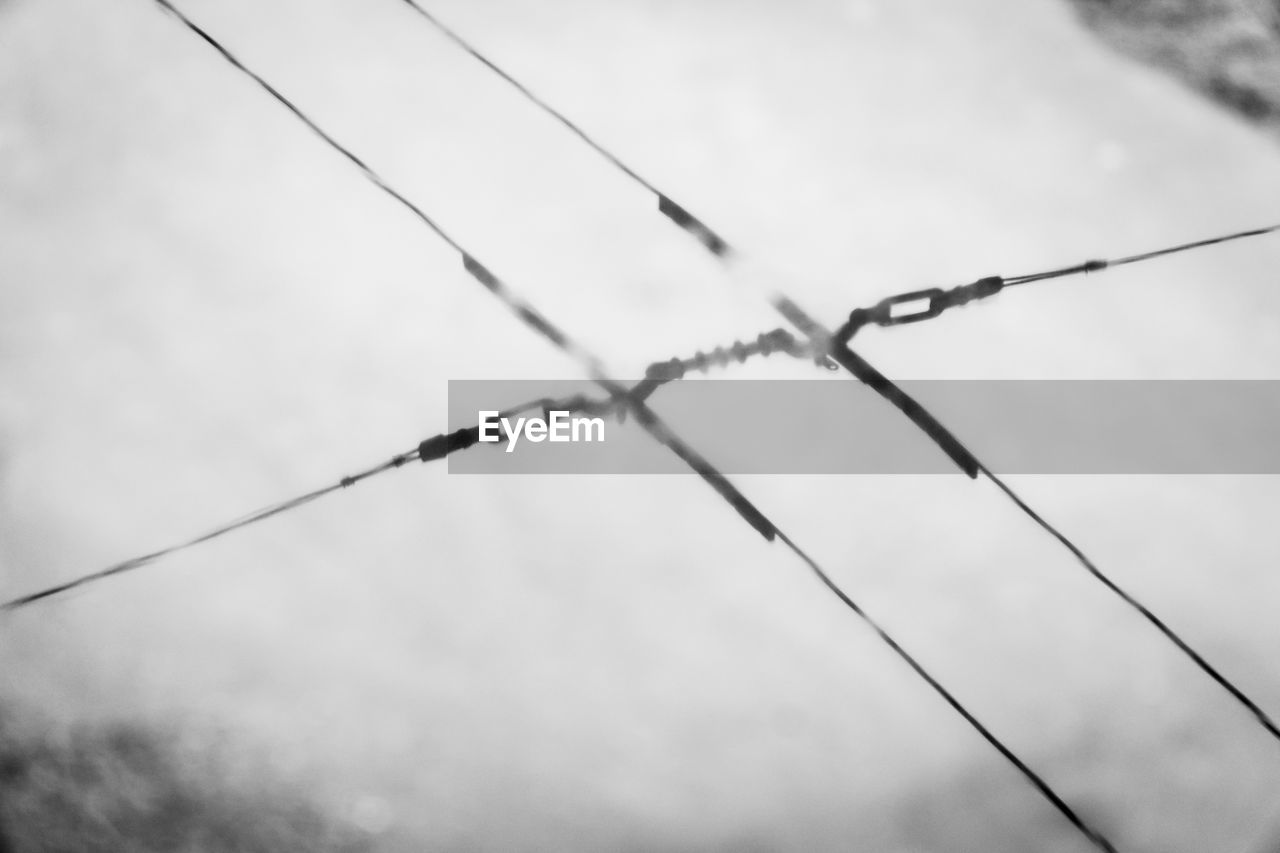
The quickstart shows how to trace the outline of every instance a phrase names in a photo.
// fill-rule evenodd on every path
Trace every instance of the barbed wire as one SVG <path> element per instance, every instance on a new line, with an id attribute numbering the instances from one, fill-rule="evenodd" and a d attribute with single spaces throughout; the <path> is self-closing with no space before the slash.
<path id="1" fill-rule="evenodd" d="M 249 69 L 208 33 L 195 24 L 167 0 L 156 0 L 157 4 L 218 52 L 221 57 L 254 81 L 317 135 L 359 169 L 372 183 L 400 203 L 461 255 L 465 269 L 523 322 L 585 366 L 592 380 L 616 400 L 625 403 L 627 410 L 648 433 L 684 461 L 709 484 L 759 533 L 770 541 L 779 540 L 808 565 L 840 600 L 873 629 L 877 637 L 913 670 L 1054 805 L 1061 815 L 1099 849 L 1115 853 L 1112 844 L 1073 810 L 1039 775 L 1026 765 L 864 610 L 842 591 L 795 542 L 785 535 L 719 472 L 677 436 L 640 400 L 626 399 L 626 389 L 605 376 L 601 362 L 516 295 L 420 209 L 314 122 L 260 76 Z M 816 352 L 824 352 L 829 340 L 824 330 L 783 297 L 773 303 L 797 325 L 806 333 Z M 878 391 L 893 384 L 883 377 Z"/>
<path id="2" fill-rule="evenodd" d="M 146 566 L 164 558 L 265 520 L 300 508 L 320 498 L 414 461 L 431 462 L 472 446 L 479 441 L 482 424 L 476 424 L 447 433 L 441 433 L 422 440 L 413 450 L 398 454 L 375 466 L 352 475 L 345 476 L 327 486 L 277 502 L 219 525 L 198 536 L 153 552 L 124 560 L 102 569 L 0 603 L 0 612 L 16 610 L 65 592 Z M 633 401 L 646 402 L 663 384 L 683 378 L 688 370 L 703 371 L 744 363 L 751 358 L 783 353 L 799 359 L 813 358 L 811 349 L 798 341 L 787 330 L 777 329 L 760 335 L 750 343 L 736 341 L 727 347 L 717 347 L 709 353 L 698 352 L 695 356 L 654 362 L 646 370 L 647 377 L 627 390 L 625 401 L 613 397 L 593 398 L 581 394 L 560 398 L 541 397 L 497 412 L 495 419 L 509 418 L 531 411 L 563 411 L 602 415 L 622 420 Z M 496 445 L 507 442 L 499 431 Z"/>
<path id="3" fill-rule="evenodd" d="M 1126 605 L 1139 614 L 1199 669 L 1246 709 L 1273 738 L 1280 740 L 1280 725 L 1238 686 L 1216 668 L 1186 640 L 1154 612 L 1097 567 L 1078 545 L 1034 509 L 998 475 L 974 457 L 978 468 L 1016 507 L 1067 550 L 1086 571 Z M 861 329 L 869 324 L 891 326 L 918 322 L 935 318 L 948 309 L 995 295 L 1008 285 L 1008 280 L 994 276 L 947 290 L 936 288 L 897 295 L 882 300 L 870 309 L 855 309 L 835 336 L 833 346 L 834 358 L 841 359 L 839 350 Z M 1123 263 L 1133 263 L 1236 239 L 1267 234 L 1280 230 L 1280 225 L 1218 237 L 1130 256 L 1114 261 L 1092 261 L 1042 274 L 1018 277 L 1015 283 L 1027 283 L 1070 275 L 1090 273 Z M 894 308 L 899 305 L 911 305 L 926 302 L 926 308 L 895 315 Z"/>
<path id="4" fill-rule="evenodd" d="M 1138 612 L 1207 675 L 1244 706 L 1275 739 L 1280 742 L 1280 727 L 1244 692 L 1214 668 L 1163 621 L 1100 571 L 1084 552 L 1038 513 L 1010 486 L 979 461 L 966 445 L 919 403 L 850 348 L 849 341 L 860 327 L 870 321 L 885 326 L 931 319 L 946 309 L 997 293 L 1005 287 L 1079 274 L 1085 274 L 1280 230 L 1276 225 L 1205 239 L 1111 260 L 1092 260 L 1068 267 L 1007 278 L 991 277 L 947 291 L 936 288 L 890 297 L 871 309 L 857 309 L 834 336 L 802 310 L 794 301 L 778 291 L 770 296 L 771 305 L 814 342 L 829 341 L 831 357 L 855 377 L 879 393 L 925 432 L 971 479 L 984 474 L 1014 504 L 1068 550 L 1086 570 L 1126 604 Z M 658 211 L 692 236 L 715 257 L 728 264 L 736 253 L 729 241 L 639 173 L 547 101 L 538 96 L 415 0 L 403 0 L 423 19 L 520 92 L 530 102 L 562 124 L 615 167 L 658 198 Z M 893 306 L 928 299 L 928 309 L 894 317 Z"/>
<path id="5" fill-rule="evenodd" d="M 215 50 L 225 61 L 252 80 L 328 146 L 354 166 L 371 183 L 393 199 L 459 254 L 466 272 L 494 296 L 520 321 L 580 364 L 591 379 L 612 397 L 621 400 L 627 397 L 627 388 L 609 378 L 601 360 L 519 296 L 418 206 L 390 184 L 351 150 L 322 128 L 271 84 L 239 60 L 225 47 L 167 0 L 155 0 L 158 6 L 172 15 L 186 28 Z M 636 422 L 657 441 L 686 463 L 726 501 L 745 520 L 768 541 L 773 541 L 775 530 L 759 510 L 710 463 L 677 435 L 640 399 L 629 403 Z"/>
<path id="6" fill-rule="evenodd" d="M 444 23 L 415 0 L 402 0 L 427 22 L 514 88 L 525 98 L 565 127 L 620 171 L 657 198 L 659 212 L 695 239 L 709 252 L 722 262 L 731 263 L 738 253 L 725 238 L 639 173 L 563 113 L 538 96 Z M 924 432 L 972 479 L 979 473 L 972 457 L 961 444 L 927 409 L 860 356 L 850 351 L 841 363 L 843 367 L 897 408 Z M 831 332 L 785 293 L 773 287 L 765 294 L 769 304 L 803 334 L 818 351 L 825 352 L 831 337 Z"/>

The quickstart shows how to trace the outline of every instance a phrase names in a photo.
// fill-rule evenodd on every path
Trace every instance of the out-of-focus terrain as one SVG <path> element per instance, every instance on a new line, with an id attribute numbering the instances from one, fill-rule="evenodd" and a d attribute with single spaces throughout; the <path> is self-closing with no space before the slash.
<path id="1" fill-rule="evenodd" d="M 1051 808 L 778 547 L 767 546 L 694 477 L 462 477 L 425 465 L 397 472 L 178 558 L 0 620 L 0 687 L 8 722 L 0 816 L 18 850 L 88 849 L 109 831 L 136 849 L 255 849 L 1068 851 L 1086 848 Z M 139 553 L 389 456 L 443 427 L 449 378 L 578 378 L 578 370 L 508 316 L 460 270 L 457 258 L 150 1 L 9 0 L 0 7 L 0 581 L 5 597 Z M 1273 143 L 1161 76 L 1111 54 L 1058 1 L 496 2 L 431 6 L 779 276 L 787 291 L 829 322 L 885 294 L 1139 250 L 1276 220 L 1280 165 Z M 741 487 L 1075 805 L 1128 851 L 1233 850 L 1259 837 L 1280 794 L 1280 746 L 988 486 L 953 477 L 750 477 Z M 770 311 L 652 211 L 652 201 L 395 2 L 191 2 L 182 7 L 422 204 L 505 279 L 629 376 L 649 362 L 777 326 Z M 925 325 L 865 335 L 861 352 L 896 378 L 1280 378 L 1280 243 L 1247 243 L 1008 294 Z M 1274 477 L 1018 477 L 1026 496 L 1273 712 L 1280 713 Z M 806 366 L 766 362 L 736 375 L 805 378 Z"/>
<path id="2" fill-rule="evenodd" d="M 1157 68 L 1164 69 L 1224 107 L 1280 139 L 1280 0 L 1072 0 L 1086 25 L 1117 50 Z"/>

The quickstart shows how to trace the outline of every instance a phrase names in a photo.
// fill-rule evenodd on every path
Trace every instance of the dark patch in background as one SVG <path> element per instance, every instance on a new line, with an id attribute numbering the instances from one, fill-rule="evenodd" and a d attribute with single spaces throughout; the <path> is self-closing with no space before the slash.
<path id="1" fill-rule="evenodd" d="M 0 852 L 31 853 L 38 851 L 236 851 L 328 851 L 350 853 L 370 849 L 366 838 L 271 779 L 237 773 L 209 755 L 184 748 L 177 734 L 124 721 L 96 726 L 80 725 L 60 735 L 45 730 L 35 731 L 0 718 Z"/>
<path id="2" fill-rule="evenodd" d="M 1119 52 L 1163 70 L 1280 140 L 1280 3 L 1275 0 L 1072 0 L 1085 24 Z"/>

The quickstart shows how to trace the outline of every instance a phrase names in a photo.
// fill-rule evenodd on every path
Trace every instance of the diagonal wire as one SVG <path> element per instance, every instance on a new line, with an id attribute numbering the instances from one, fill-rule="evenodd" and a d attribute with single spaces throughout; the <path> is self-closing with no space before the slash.
<path id="1" fill-rule="evenodd" d="M 883 396 L 934 440 L 970 478 L 984 473 L 1012 501 L 1073 554 L 1083 567 L 1109 590 L 1139 612 L 1194 663 L 1250 711 L 1271 735 L 1280 741 L 1280 728 L 1241 690 L 1210 665 L 1165 623 L 1104 575 L 1086 555 L 1038 514 L 1007 484 L 995 477 L 954 434 L 908 394 L 847 346 L 847 336 L 841 342 L 782 292 L 770 294 L 770 304 L 814 342 L 830 342 L 830 356 L 850 373 Z M 722 237 L 638 173 L 561 112 L 537 96 L 427 10 L 416 0 L 403 0 L 426 21 L 499 76 L 547 114 L 556 119 L 626 175 L 658 197 L 659 211 L 693 236 L 712 254 L 727 263 L 736 250 Z M 1070 267 L 1006 279 L 1005 284 L 1023 284 L 1046 279 L 1096 271 L 1238 239 L 1280 231 L 1279 225 L 1208 239 L 1109 261 L 1096 260 Z"/>
<path id="2" fill-rule="evenodd" d="M 0 613 L 19 609 L 68 591 L 138 569 L 182 551 L 208 542 L 240 529 L 300 508 L 320 498 L 413 461 L 432 462 L 478 443 L 480 427 L 476 425 L 423 439 L 416 448 L 356 474 L 343 477 L 333 484 L 275 503 L 222 524 L 196 537 L 153 552 L 121 561 L 110 566 L 0 603 Z M 682 378 L 686 371 L 728 366 L 731 361 L 743 362 L 748 358 L 782 352 L 797 358 L 810 357 L 810 352 L 783 329 L 758 335 L 756 342 L 745 344 L 736 341 L 729 347 L 718 347 L 709 354 L 699 353 L 691 358 L 675 358 L 650 365 L 647 378 L 627 391 L 627 397 L 645 401 L 663 384 Z M 580 395 L 565 399 L 539 398 L 498 412 L 496 418 L 507 418 L 532 410 L 551 410 L 581 411 L 618 416 L 626 409 L 617 399 L 593 400 Z"/>
<path id="3" fill-rule="evenodd" d="M 1143 262 L 1157 258 L 1198 249 L 1232 241 L 1280 232 L 1280 224 L 1204 239 L 1114 259 L 1098 259 L 1086 261 L 1079 264 L 1047 271 L 1004 278 L 1005 287 L 1081 274 L 1087 274 L 1125 265 Z"/>
<path id="4" fill-rule="evenodd" d="M 778 538 L 804 562 L 821 583 L 825 586 L 847 607 L 863 619 L 884 643 L 888 646 L 903 660 L 995 749 L 1018 770 L 1048 800 L 1060 811 L 1067 820 L 1099 849 L 1115 853 L 1115 848 L 1107 838 L 1082 819 L 1043 779 L 1004 744 L 941 684 L 877 622 L 840 588 L 818 564 L 779 530 Z"/>
<path id="5" fill-rule="evenodd" d="M 226 48 L 167 0 L 154 0 L 157 4 L 217 52 L 224 60 L 251 79 L 323 141 L 357 168 L 368 180 L 409 211 L 460 255 L 465 270 L 523 323 L 583 365 L 591 379 L 615 399 L 622 400 L 628 396 L 625 387 L 607 377 L 602 361 L 516 294 L 420 208 L 392 186 L 353 152 L 325 131 L 265 79 L 246 66 Z M 774 530 L 757 508 L 699 453 L 680 438 L 642 400 L 634 399 L 629 404 L 636 421 L 656 440 L 684 461 L 766 539 L 772 542 Z"/>
<path id="6" fill-rule="evenodd" d="M 1104 270 L 1114 266 L 1141 262 L 1169 255 L 1240 239 L 1270 234 L 1280 230 L 1279 225 L 1248 230 L 1109 260 L 1093 260 L 1069 267 L 1007 279 L 995 276 L 949 290 L 920 291 L 887 298 L 870 309 L 855 309 L 844 326 L 835 334 L 836 358 L 840 358 L 839 350 L 860 329 L 869 323 L 891 326 L 935 317 L 950 307 L 967 304 L 971 300 L 995 295 L 1010 283 L 1025 283 Z M 1105 573 L 1067 536 L 1030 506 L 1012 487 L 979 461 L 978 469 L 1023 513 L 1071 553 L 1085 570 L 1165 637 L 1198 668 L 1246 709 L 1273 738 L 1280 740 L 1280 725 L 1236 684 L 1221 672 L 1165 621 Z M 930 308 L 910 316 L 893 318 L 892 306 L 903 301 L 927 299 Z"/>
<path id="7" fill-rule="evenodd" d="M 515 298 L 498 279 L 399 193 L 394 191 L 361 161 L 318 127 L 264 80 L 237 60 L 222 46 L 166 0 L 155 0 L 235 67 L 253 79 L 278 101 L 286 106 L 320 137 L 363 171 L 368 178 L 413 212 L 462 255 L 464 266 L 479 282 L 496 295 L 527 324 L 563 350 L 577 357 L 588 369 L 594 381 L 608 392 L 615 400 L 626 397 L 626 390 L 604 376 L 601 363 L 528 305 Z M 676 437 L 642 401 L 628 400 L 627 407 L 636 420 L 657 440 L 675 453 L 718 492 L 756 530 L 771 541 L 776 537 L 814 569 L 817 565 L 702 457 Z M 1105 837 L 1086 823 L 1028 766 L 1020 760 L 933 678 L 926 681 L 991 744 L 999 744 L 999 752 L 1013 764 L 1036 789 L 1046 796 L 1064 817 L 1099 849 L 1113 853 L 1115 849 Z M 924 668 L 856 605 L 852 610 L 874 627 L 878 636 L 919 674 Z M 822 329 L 795 307 L 793 322 L 802 321 L 801 328 L 815 345 L 820 342 L 825 346 L 827 338 L 820 335 Z M 820 573 L 829 589 L 835 586 L 825 574 Z M 787 312 L 784 304 L 774 303 L 783 313 Z M 842 601 L 852 605 L 852 600 L 841 594 Z"/>
<path id="8" fill-rule="evenodd" d="M 1025 514 L 1070 552 L 1091 575 L 1142 617 L 1175 646 L 1197 667 L 1241 704 L 1269 734 L 1280 741 L 1280 726 L 1252 699 L 1239 687 L 1211 664 L 1159 616 L 1099 569 L 1075 543 L 1031 507 L 1004 481 L 984 465 L 980 470 L 995 485 Z"/>
<path id="9" fill-rule="evenodd" d="M 728 265 L 738 253 L 727 240 L 640 174 L 563 113 L 538 96 L 431 13 L 416 0 L 403 0 L 422 18 L 466 52 L 496 74 L 542 111 L 560 123 L 620 171 L 657 198 L 659 212 L 696 239 L 705 249 Z M 971 478 L 977 475 L 975 461 L 959 441 L 918 402 L 859 356 L 852 354 L 842 362 L 842 366 L 900 410 L 920 428 Z M 815 347 L 824 350 L 832 334 L 824 326 L 783 293 L 774 289 L 766 295 L 770 305 L 806 336 Z"/>
<path id="10" fill-rule="evenodd" d="M 13 611 L 62 593 L 138 569 L 164 558 L 273 517 L 299 508 L 329 494 L 402 465 L 418 455 L 416 451 L 399 455 L 379 465 L 319 489 L 268 506 L 221 525 L 196 537 L 150 553 L 119 562 L 108 567 L 47 588 L 0 603 L 0 612 Z"/>
<path id="11" fill-rule="evenodd" d="M 579 125 L 561 113 L 474 47 L 456 32 L 414 0 L 403 0 L 434 27 L 458 46 L 518 91 L 527 99 L 561 124 L 623 173 L 652 193 L 662 196 L 661 191 L 654 185 L 586 133 Z"/>

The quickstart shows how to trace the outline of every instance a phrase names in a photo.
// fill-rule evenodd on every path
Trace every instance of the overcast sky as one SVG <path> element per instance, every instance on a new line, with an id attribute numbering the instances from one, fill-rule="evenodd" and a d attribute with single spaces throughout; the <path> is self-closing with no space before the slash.
<path id="1" fill-rule="evenodd" d="M 668 849 L 1085 850 L 1050 807 L 781 548 L 766 544 L 695 477 L 466 477 L 437 466 L 404 469 L 187 555 L 0 620 L 4 699 L 39 721 L 137 720 L 181 727 L 301 785 L 336 814 L 369 814 L 386 849 Z M 601 355 L 619 377 L 637 376 L 648 362 L 752 336 L 781 322 L 743 278 L 780 286 L 826 323 L 884 295 L 1152 248 L 1280 220 L 1280 154 L 1273 145 L 1163 77 L 1110 55 L 1053 0 L 903 0 L 899 2 L 439 2 L 430 7 L 743 249 L 751 270 L 730 275 L 654 211 L 653 200 L 394 0 L 229 0 L 180 6 L 413 198 L 513 287 Z M 445 427 L 448 379 L 580 379 L 581 370 L 512 318 L 462 270 L 457 256 L 180 25 L 146 0 L 6 0 L 0 9 L 0 582 L 5 597 L 143 552 L 378 461 Z M 740 477 L 739 484 L 986 721 L 1128 851 L 1231 849 L 1260 831 L 1280 781 L 1280 754 L 1254 722 L 987 485 L 961 477 Z M 894 378 L 1280 378 L 1280 243 L 1273 238 L 1008 293 L 924 325 L 865 332 L 860 351 Z M 1105 569 L 1156 608 L 1268 707 L 1280 713 L 1274 477 L 1023 477 L 1015 483 Z M 813 378 L 812 366 L 768 361 L 735 370 L 743 378 Z"/>

